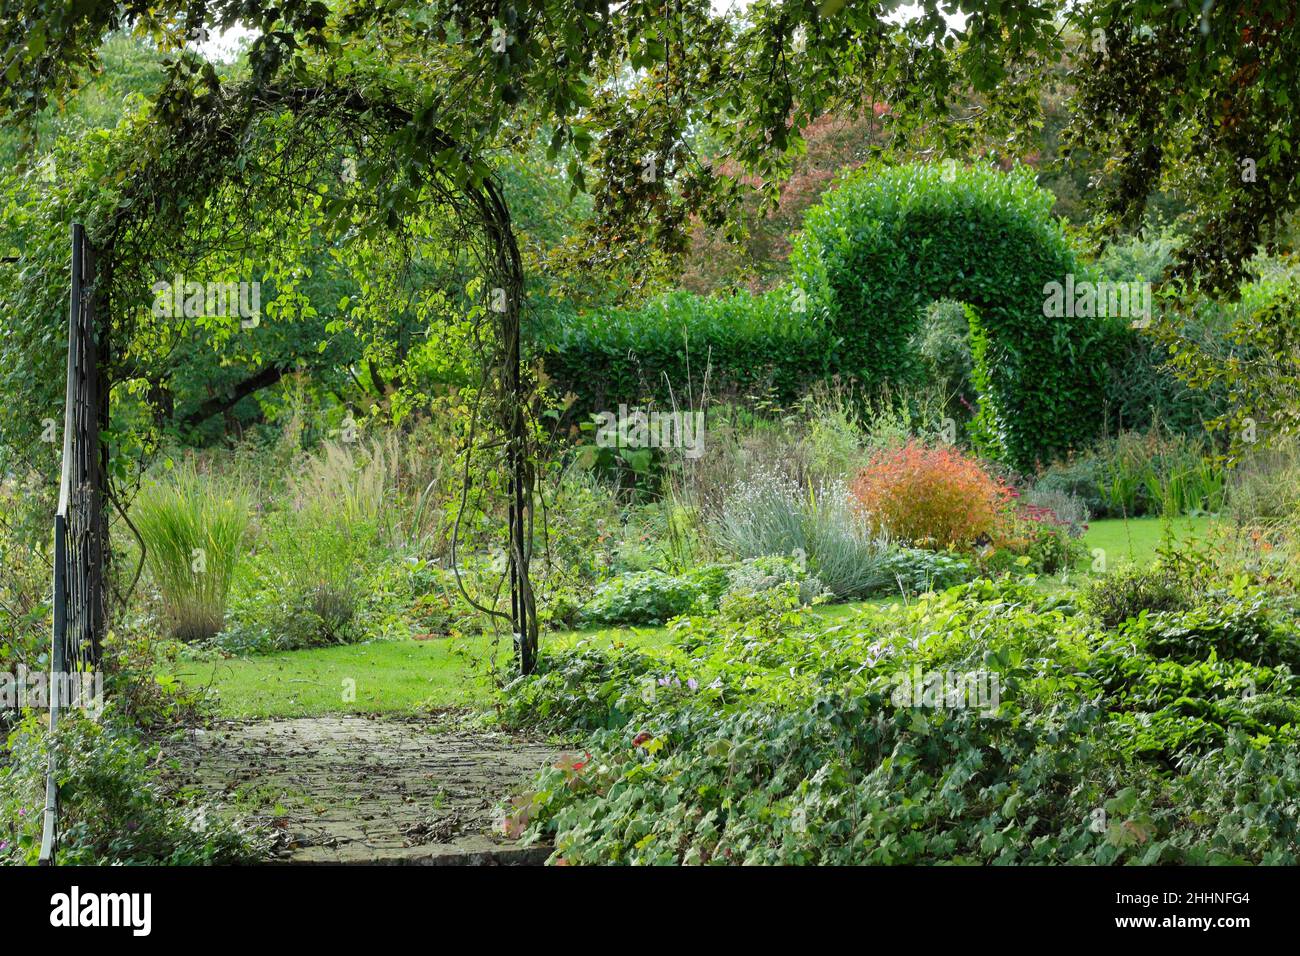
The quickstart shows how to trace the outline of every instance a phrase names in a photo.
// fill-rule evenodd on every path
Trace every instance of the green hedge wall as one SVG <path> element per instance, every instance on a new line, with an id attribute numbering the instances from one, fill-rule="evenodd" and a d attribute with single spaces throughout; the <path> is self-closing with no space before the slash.
<path id="1" fill-rule="evenodd" d="M 795 400 L 811 382 L 826 376 L 837 347 L 823 327 L 798 310 L 790 289 L 780 289 L 759 296 L 741 292 L 731 296 L 705 297 L 683 292 L 670 293 L 638 309 L 612 310 L 556 317 L 539 333 L 546 369 L 560 395 L 570 392 L 578 396 L 577 413 L 616 410 L 620 403 L 632 404 L 652 398 L 665 405 L 673 395 L 683 408 L 691 395 L 698 404 L 706 378 L 710 396 L 770 395 L 785 403 Z"/>
<path id="2" fill-rule="evenodd" d="M 947 297 L 973 306 L 972 343 L 980 402 L 977 430 L 987 445 L 1018 467 L 1027 468 L 1089 442 L 1100 430 L 1105 365 L 1119 327 L 1109 320 L 1043 316 L 1044 284 L 1082 272 L 1059 224 L 1051 218 L 1052 195 L 1037 187 L 1030 172 L 920 165 L 862 168 L 849 176 L 808 214 L 791 256 L 795 281 L 816 303 L 829 334 L 842 340 L 833 368 L 872 385 L 913 382 L 920 372 L 917 358 L 908 344 L 926 304 Z"/>
<path id="3" fill-rule="evenodd" d="M 971 339 L 980 409 L 973 430 L 982 447 L 1024 470 L 1090 443 L 1102 426 L 1107 362 L 1130 333 L 1124 320 L 1044 316 L 1045 283 L 1089 278 L 1051 214 L 1052 195 L 1037 187 L 1030 172 L 926 165 L 863 168 L 849 175 L 808 213 L 791 255 L 793 284 L 767 294 L 708 297 L 674 292 L 641 308 L 557 317 L 538 335 L 547 370 L 561 392 L 578 395 L 578 413 L 607 410 L 653 398 L 666 403 L 670 386 L 680 405 L 700 396 L 707 369 L 711 396 L 765 394 L 785 403 L 796 399 L 812 382 L 836 373 L 871 390 L 884 386 L 906 386 L 922 380 L 923 366 L 910 341 L 929 302 L 950 298 L 971 306 Z"/>

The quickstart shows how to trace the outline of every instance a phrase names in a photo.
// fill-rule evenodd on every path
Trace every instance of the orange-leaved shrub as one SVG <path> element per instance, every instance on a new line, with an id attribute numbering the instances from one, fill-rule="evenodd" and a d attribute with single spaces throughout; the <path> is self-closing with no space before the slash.
<path id="1" fill-rule="evenodd" d="M 851 492 L 874 529 L 916 545 L 939 548 L 969 546 L 985 535 L 996 534 L 1010 504 L 1011 492 L 975 458 L 949 446 L 931 447 L 912 439 L 905 445 L 877 450 L 852 483 Z"/>

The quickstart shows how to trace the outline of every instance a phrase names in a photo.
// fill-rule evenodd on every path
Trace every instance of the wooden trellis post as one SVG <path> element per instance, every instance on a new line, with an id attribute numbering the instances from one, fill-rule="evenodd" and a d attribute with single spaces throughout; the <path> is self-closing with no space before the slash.
<path id="1" fill-rule="evenodd" d="M 62 705 L 89 704 L 78 697 L 87 687 L 79 677 L 99 667 L 107 618 L 104 565 L 107 555 L 106 484 L 106 450 L 100 442 L 100 427 L 108 406 L 102 359 L 104 325 L 97 317 L 102 296 L 95 293 L 97 257 L 80 224 L 72 225 L 71 289 L 62 458 L 58 504 L 54 524 L 53 618 L 49 686 L 50 734 L 43 832 L 39 863 L 53 865 L 57 840 L 58 806 L 56 732 Z"/>

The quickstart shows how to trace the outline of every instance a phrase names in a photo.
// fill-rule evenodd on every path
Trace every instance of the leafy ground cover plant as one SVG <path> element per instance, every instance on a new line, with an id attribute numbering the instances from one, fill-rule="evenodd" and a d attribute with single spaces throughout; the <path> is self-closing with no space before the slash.
<path id="1" fill-rule="evenodd" d="M 922 549 L 899 547 L 893 552 L 888 563 L 889 572 L 897 586 L 897 592 L 906 595 L 942 590 L 978 576 L 978 569 L 972 560 L 950 551 L 930 551 Z"/>
<path id="2" fill-rule="evenodd" d="M 1295 863 L 1300 766 L 1295 747 L 1299 698 L 1289 668 L 1213 656 L 1183 662 L 1134 650 L 1133 637 L 1097 627 L 1067 593 L 1049 594 L 1016 582 L 979 581 L 924 598 L 908 607 L 868 608 L 852 621 L 827 626 L 790 607 L 744 621 L 694 617 L 678 624 L 674 649 L 655 655 L 628 649 L 581 647 L 554 660 L 544 673 L 514 683 L 504 717 L 514 723 L 587 733 L 582 761 L 559 761 L 514 803 L 515 823 L 556 846 L 553 861 L 571 863 Z"/>
<path id="3" fill-rule="evenodd" d="M 147 745 L 118 718 L 106 714 L 103 721 L 65 720 L 57 738 L 62 767 L 59 863 L 66 865 L 193 865 L 247 863 L 266 858 L 266 840 L 200 805 L 183 805 L 170 799 L 160 781 L 155 763 L 156 749 Z M 8 736 L 8 761 L 0 766 L 0 863 L 34 864 L 39 853 L 49 737 L 33 716 Z"/>
<path id="4" fill-rule="evenodd" d="M 797 597 L 806 604 L 821 594 L 822 587 L 819 581 L 791 560 L 775 556 L 765 556 L 732 564 L 702 565 L 677 575 L 655 570 L 622 575 L 599 587 L 592 598 L 578 613 L 578 622 L 583 626 L 657 625 L 677 616 L 695 611 L 705 612 L 716 609 L 725 595 L 754 594 L 791 584 Z"/>
<path id="5" fill-rule="evenodd" d="M 797 562 L 776 556 L 767 556 L 740 562 L 727 570 L 728 586 L 723 596 L 759 594 L 791 584 L 800 605 L 808 605 L 824 594 L 824 587 L 818 578 Z"/>
<path id="6" fill-rule="evenodd" d="M 1261 588 L 1240 584 L 1211 591 L 1196 606 L 1182 611 L 1146 612 L 1124 621 L 1123 632 L 1151 654 L 1188 663 L 1208 658 L 1241 660 L 1262 666 L 1300 668 L 1300 645 L 1294 625 L 1281 611 L 1276 600 Z"/>
<path id="7" fill-rule="evenodd" d="M 630 624 L 639 625 L 658 625 L 697 606 L 703 608 L 716 601 L 725 585 L 725 574 L 712 582 L 700 574 L 674 575 L 660 571 L 651 570 L 622 575 L 599 587 L 592 599 L 579 612 L 578 621 L 581 626 Z M 711 582 L 716 589 L 714 594 L 708 593 Z"/>

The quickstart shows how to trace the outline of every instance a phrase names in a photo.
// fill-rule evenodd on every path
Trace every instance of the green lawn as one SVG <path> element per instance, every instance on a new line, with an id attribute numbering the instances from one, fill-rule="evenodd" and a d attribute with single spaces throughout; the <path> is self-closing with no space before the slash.
<path id="1" fill-rule="evenodd" d="M 1080 563 L 1081 570 L 1090 568 L 1094 559 L 1092 552 L 1096 549 L 1104 550 L 1107 569 L 1127 561 L 1139 564 L 1149 563 L 1155 556 L 1163 538 L 1169 534 L 1177 541 L 1182 542 L 1203 534 L 1213 520 L 1208 517 L 1182 518 L 1169 522 L 1156 518 L 1108 519 L 1091 522 L 1083 540 L 1090 553 Z"/>
<path id="2" fill-rule="evenodd" d="M 175 672 L 188 687 L 211 686 L 217 692 L 220 715 L 233 718 L 315 715 L 329 713 L 400 713 L 487 705 L 492 695 L 491 662 L 493 642 L 486 636 L 430 640 L 377 640 L 358 644 L 296 651 L 210 662 L 183 661 Z M 669 642 L 669 634 L 665 628 L 629 628 L 545 635 L 543 639 L 548 650 L 570 646 L 583 638 L 602 642 L 623 641 L 649 647 Z M 504 641 L 497 646 L 496 662 L 500 667 L 509 657 Z"/>
<path id="3" fill-rule="evenodd" d="M 451 707 L 481 707 L 491 701 L 490 652 L 493 644 L 486 636 L 424 641 L 388 640 L 214 662 L 185 662 L 177 674 L 191 686 L 210 685 L 217 691 L 221 715 L 229 717 L 303 716 L 330 713 L 407 713 Z M 1092 521 L 1084 540 L 1090 553 L 1079 566 L 1084 572 L 1093 564 L 1092 549 L 1104 550 L 1108 569 L 1128 560 L 1143 564 L 1151 560 L 1167 530 L 1181 540 L 1205 531 L 1209 518 L 1182 519 L 1169 525 L 1158 519 Z M 671 642 L 666 628 L 626 628 L 544 635 L 544 649 L 557 650 L 585 639 L 601 643 L 619 641 L 651 649 Z M 816 612 L 830 621 L 847 617 L 859 604 L 823 606 Z M 509 650 L 502 644 L 497 647 L 497 664 L 504 664 Z"/>
<path id="4" fill-rule="evenodd" d="M 296 716 L 330 713 L 402 712 L 478 704 L 489 696 L 485 671 L 471 662 L 484 660 L 489 644 L 486 638 L 468 638 L 451 641 L 379 640 L 361 644 L 285 652 L 248 658 L 211 662 L 182 662 L 177 673 L 188 686 L 210 685 L 217 691 L 221 715 L 231 717 Z"/>

